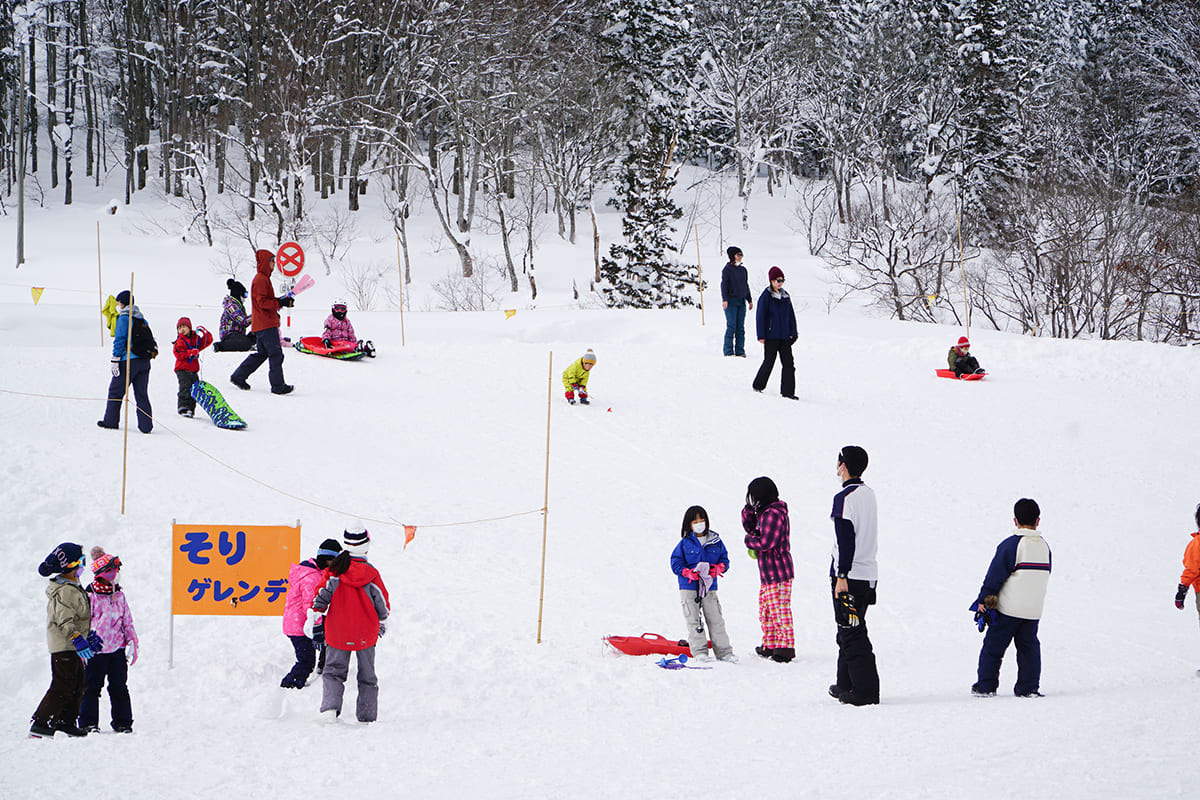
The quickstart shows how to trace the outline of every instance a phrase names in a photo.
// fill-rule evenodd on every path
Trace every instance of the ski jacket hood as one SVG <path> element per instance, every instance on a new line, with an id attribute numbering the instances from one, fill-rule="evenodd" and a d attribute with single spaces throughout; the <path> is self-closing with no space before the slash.
<path id="1" fill-rule="evenodd" d="M 269 251 L 264 249 L 260 249 L 255 252 L 257 267 L 257 273 L 269 277 L 272 275 L 275 263 L 275 255 Z"/>
<path id="2" fill-rule="evenodd" d="M 357 651 L 374 647 L 378 640 L 380 623 L 388 618 L 391 602 L 379 572 L 363 558 L 352 557 L 350 567 L 341 575 L 333 575 L 329 569 L 324 572 L 324 579 L 312 604 L 313 610 L 325 613 L 325 633 L 327 645 L 340 650 Z"/>
<path id="3" fill-rule="evenodd" d="M 256 252 L 257 272 L 251 284 L 251 328 L 254 333 L 272 328 L 278 328 L 280 324 L 279 312 L 280 304 L 274 292 L 270 277 L 274 268 L 274 255 L 268 250 L 260 250 Z"/>

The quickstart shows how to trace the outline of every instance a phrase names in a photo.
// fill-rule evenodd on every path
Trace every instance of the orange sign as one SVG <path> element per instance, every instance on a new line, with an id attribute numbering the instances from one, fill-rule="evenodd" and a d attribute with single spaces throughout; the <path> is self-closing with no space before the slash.
<path id="1" fill-rule="evenodd" d="M 173 524 L 172 540 L 172 615 L 220 615 L 283 616 L 290 566 L 300 560 L 300 527 L 279 526 L 195 525 Z"/>
<path id="2" fill-rule="evenodd" d="M 281 245 L 277 253 L 277 265 L 280 271 L 287 277 L 293 277 L 303 270 L 305 257 L 303 250 L 297 242 L 287 242 Z"/>

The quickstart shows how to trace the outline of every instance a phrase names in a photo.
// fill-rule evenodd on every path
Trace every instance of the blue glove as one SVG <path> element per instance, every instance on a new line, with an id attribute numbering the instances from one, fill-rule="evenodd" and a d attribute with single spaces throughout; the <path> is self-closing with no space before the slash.
<path id="1" fill-rule="evenodd" d="M 72 638 L 72 642 L 80 658 L 85 662 L 92 658 L 95 654 L 86 638 L 78 634 Z"/>
<path id="2" fill-rule="evenodd" d="M 94 631 L 90 631 L 86 638 L 89 646 L 96 653 L 100 653 L 103 646 L 103 640 L 98 633 Z"/>
<path id="3" fill-rule="evenodd" d="M 997 618 L 997 612 L 993 609 L 988 609 L 981 603 L 975 603 L 970 608 L 975 612 L 974 620 L 979 632 L 984 632 L 987 626 L 995 622 Z"/>

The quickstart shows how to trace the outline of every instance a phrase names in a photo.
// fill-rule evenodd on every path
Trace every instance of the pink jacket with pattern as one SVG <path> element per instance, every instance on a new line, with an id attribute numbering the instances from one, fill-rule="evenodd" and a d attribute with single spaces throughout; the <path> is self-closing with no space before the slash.
<path id="1" fill-rule="evenodd" d="M 89 591 L 88 596 L 91 602 L 91 627 L 101 638 L 103 642 L 101 653 L 109 654 L 138 641 L 131 613 L 124 592 L 118 589 L 111 594 L 103 594 Z"/>
<path id="2" fill-rule="evenodd" d="M 356 342 L 357 340 L 354 329 L 348 318 L 339 320 L 330 313 L 325 322 L 324 333 L 322 338 L 337 341 L 345 341 Z"/>
<path id="3" fill-rule="evenodd" d="M 283 619 L 283 633 L 289 636 L 303 636 L 307 613 L 320 585 L 323 573 L 311 559 L 291 566 L 288 577 L 288 590 L 286 595 Z"/>

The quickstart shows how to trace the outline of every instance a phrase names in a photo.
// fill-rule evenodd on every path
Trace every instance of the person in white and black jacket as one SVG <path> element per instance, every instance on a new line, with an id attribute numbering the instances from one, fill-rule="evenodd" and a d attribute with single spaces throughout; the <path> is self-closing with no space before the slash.
<path id="1" fill-rule="evenodd" d="M 837 682 L 829 687 L 829 694 L 845 704 L 860 706 L 879 704 L 879 680 L 875 656 L 865 621 L 867 607 L 875 604 L 878 575 L 877 554 L 878 532 L 876 499 L 873 490 L 862 481 L 861 476 L 868 463 L 868 455 L 862 447 L 849 444 L 838 453 L 837 475 L 843 481 L 841 490 L 835 495 L 831 517 L 834 523 L 835 537 L 830 574 L 838 642 Z"/>
<path id="2" fill-rule="evenodd" d="M 1040 508 L 1034 500 L 1022 497 L 1014 506 L 1014 521 L 1018 530 L 998 545 L 972 610 L 987 620 L 988 624 L 978 662 L 977 681 L 972 687 L 972 694 L 979 696 L 995 696 L 998 687 L 1001 663 L 1009 644 L 1015 641 L 1018 671 L 1014 692 L 1018 697 L 1041 697 L 1040 686 L 1041 655 L 1038 628 L 1051 569 L 1051 550 L 1037 530 L 1040 520 Z"/>

